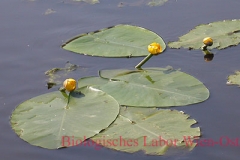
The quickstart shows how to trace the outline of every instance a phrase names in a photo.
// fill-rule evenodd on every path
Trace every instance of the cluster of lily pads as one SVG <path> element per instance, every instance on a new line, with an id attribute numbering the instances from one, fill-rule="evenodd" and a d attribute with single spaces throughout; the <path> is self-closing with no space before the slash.
<path id="1" fill-rule="evenodd" d="M 50 149 L 54 149 L 79 145 L 90 139 L 99 145 L 117 150 L 131 153 L 142 150 L 147 154 L 158 155 L 162 155 L 171 147 L 175 147 L 192 149 L 195 145 L 192 141 L 200 136 L 200 127 L 190 127 L 197 122 L 193 119 L 189 119 L 190 116 L 181 111 L 166 109 L 162 109 L 168 107 L 189 105 L 205 101 L 209 96 L 209 92 L 202 82 L 188 74 L 175 69 L 171 67 L 161 68 L 142 68 L 142 65 L 150 58 L 163 52 L 167 48 L 162 38 L 153 32 L 140 27 L 128 25 L 118 25 L 116 26 L 85 34 L 80 35 L 65 43 L 62 47 L 67 50 L 82 54 L 107 57 L 123 57 L 148 56 L 132 69 L 101 70 L 98 77 L 83 77 L 78 80 L 78 84 L 75 79 L 66 79 L 63 84 L 64 88 L 60 91 L 52 92 L 35 97 L 20 104 L 13 112 L 11 118 L 12 129 L 24 140 L 33 145 Z M 194 39 L 194 43 L 187 35 L 180 38 L 179 42 L 171 42 L 168 46 L 177 48 L 182 47 L 194 49 L 202 49 L 207 56 L 210 53 L 207 48 L 224 48 L 220 42 L 224 40 L 219 35 L 222 31 L 217 34 L 206 30 L 207 26 L 211 26 L 210 30 L 214 29 L 215 23 L 204 26 L 198 26 L 196 30 L 200 29 L 204 34 Z M 232 27 L 231 34 L 227 33 L 228 36 L 232 36 L 236 33 Z M 233 20 L 228 23 L 231 27 L 231 23 L 239 23 L 239 20 Z M 215 22 L 223 25 L 228 25 L 225 21 L 221 22 Z M 186 141 L 191 141 L 191 145 L 186 145 Z M 202 46 L 202 38 L 209 37 L 203 40 L 204 46 Z"/>

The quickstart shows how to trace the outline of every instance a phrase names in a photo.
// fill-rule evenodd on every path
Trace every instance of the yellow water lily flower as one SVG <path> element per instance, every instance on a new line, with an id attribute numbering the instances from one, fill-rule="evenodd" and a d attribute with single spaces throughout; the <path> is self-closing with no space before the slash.
<path id="1" fill-rule="evenodd" d="M 152 44 L 148 45 L 148 49 L 149 53 L 153 54 L 154 55 L 160 54 L 162 51 L 162 49 L 159 43 L 153 42 L 155 43 L 150 43 Z"/>
<path id="2" fill-rule="evenodd" d="M 75 90 L 76 86 L 76 81 L 74 79 L 70 78 L 68 79 L 66 79 L 63 83 L 64 88 L 68 91 L 70 92 L 74 90 Z"/>
<path id="3" fill-rule="evenodd" d="M 212 46 L 213 42 L 212 38 L 211 37 L 207 37 L 203 39 L 203 43 L 207 46 Z"/>

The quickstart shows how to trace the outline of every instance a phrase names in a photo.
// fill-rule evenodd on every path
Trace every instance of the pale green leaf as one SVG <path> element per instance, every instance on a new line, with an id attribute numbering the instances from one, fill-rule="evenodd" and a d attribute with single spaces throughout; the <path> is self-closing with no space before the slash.
<path id="1" fill-rule="evenodd" d="M 98 1 L 100 0 L 72 0 L 74 1 L 85 2 L 91 4 L 101 3 Z"/>
<path id="2" fill-rule="evenodd" d="M 78 88 L 86 87 L 87 86 L 98 85 L 102 85 L 107 83 L 108 81 L 109 80 L 105 78 L 95 77 L 85 77 L 80 79 L 79 78 L 78 84 Z"/>
<path id="3" fill-rule="evenodd" d="M 169 0 L 150 0 L 152 1 L 148 2 L 148 5 L 151 6 L 160 6 L 167 2 Z"/>
<path id="4" fill-rule="evenodd" d="M 200 49 L 203 45 L 203 39 L 207 37 L 211 37 L 213 40 L 213 45 L 208 48 L 213 49 L 211 48 L 223 49 L 232 46 L 238 45 L 240 42 L 240 20 L 223 20 L 225 21 L 220 21 L 207 24 L 200 25 L 195 28 L 188 33 L 180 37 L 178 41 L 169 43 L 168 46 L 172 48 L 179 48 L 184 47 L 182 48 L 196 49 Z"/>
<path id="5" fill-rule="evenodd" d="M 161 46 L 163 51 L 165 50 L 166 46 L 162 38 L 155 33 L 146 29 L 140 27 L 128 25 L 118 25 L 116 26 L 107 28 L 97 31 L 80 35 L 72 39 L 62 46 L 65 49 L 74 52 L 93 56 L 112 57 L 124 57 L 141 56 L 145 56 L 149 54 L 147 48 L 147 46 L 153 42 L 158 42 Z"/>
<path id="6" fill-rule="evenodd" d="M 155 6 L 160 6 L 164 4 L 164 3 L 168 1 L 169 0 L 137 0 L 133 1 L 123 1 L 118 4 L 118 7 L 122 7 L 129 6 L 133 7 L 134 5 L 134 7 L 138 6 L 147 5 L 152 7 Z"/>
<path id="7" fill-rule="evenodd" d="M 228 79 L 227 84 L 230 85 L 236 85 L 240 86 L 240 71 L 236 71 L 235 74 L 228 76 Z"/>
<path id="8" fill-rule="evenodd" d="M 20 138 L 33 145 L 43 147 L 43 148 L 54 149 L 73 146 L 72 141 L 67 138 L 63 141 L 62 140 L 63 136 L 78 138 L 83 140 L 98 134 L 102 130 L 108 127 L 116 118 L 119 112 L 119 105 L 112 97 L 101 91 L 96 90 L 92 90 L 88 88 L 82 88 L 71 93 L 69 98 L 65 93 L 58 91 L 38 96 L 24 102 L 18 106 L 13 112 L 11 118 L 11 124 L 13 129 Z"/>
<path id="9" fill-rule="evenodd" d="M 94 141 L 99 145 L 102 145 L 108 148 L 126 152 L 132 153 L 143 150 L 146 154 L 155 155 L 161 155 L 165 154 L 168 149 L 173 147 L 178 149 L 183 148 L 192 149 L 195 145 L 192 141 L 200 136 L 200 127 L 192 128 L 190 127 L 197 122 L 193 119 L 188 119 L 189 115 L 183 113 L 175 110 L 160 110 L 153 108 L 150 109 L 146 108 L 121 107 L 120 113 L 118 117 L 114 123 L 108 128 L 99 134 L 91 138 Z"/>

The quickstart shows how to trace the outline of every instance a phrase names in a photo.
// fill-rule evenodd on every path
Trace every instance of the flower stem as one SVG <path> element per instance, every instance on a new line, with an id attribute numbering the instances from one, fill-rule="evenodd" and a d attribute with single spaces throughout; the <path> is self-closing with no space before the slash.
<path id="1" fill-rule="evenodd" d="M 206 50 L 203 50 L 204 55 L 211 54 L 213 53 L 209 52 L 206 48 Z"/>
<path id="2" fill-rule="evenodd" d="M 135 66 L 135 68 L 140 69 L 142 66 L 143 65 L 154 55 L 152 54 L 150 54 L 144 58 L 139 64 Z"/>
<path id="3" fill-rule="evenodd" d="M 205 45 L 201 47 L 202 51 L 208 50 L 207 49 L 207 45 Z"/>

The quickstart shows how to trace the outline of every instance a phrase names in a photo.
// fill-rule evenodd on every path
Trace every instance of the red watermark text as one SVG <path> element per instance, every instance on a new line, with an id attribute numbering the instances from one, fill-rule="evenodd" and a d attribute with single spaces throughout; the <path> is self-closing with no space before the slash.
<path id="1" fill-rule="evenodd" d="M 240 145 L 240 138 L 230 138 L 227 136 L 223 136 L 218 139 L 219 140 L 209 139 L 202 139 L 204 138 L 199 139 L 199 137 L 183 136 L 183 140 L 173 139 L 167 139 L 160 136 L 154 139 L 146 136 L 136 139 L 127 139 L 120 136 L 118 138 L 112 139 L 108 138 L 104 136 L 100 138 L 92 140 L 88 140 L 85 136 L 81 138 L 79 138 L 72 136 L 62 136 L 62 146 L 64 147 L 77 146 L 86 146 L 93 147 L 97 150 L 101 149 L 103 146 L 108 147 L 140 147 L 138 146 L 145 147 L 162 147 L 160 146 L 176 147 L 179 143 L 183 143 L 186 147 L 190 147 L 194 145 L 198 146 L 199 147 L 211 147 L 215 146 L 230 147 L 239 147 Z"/>

